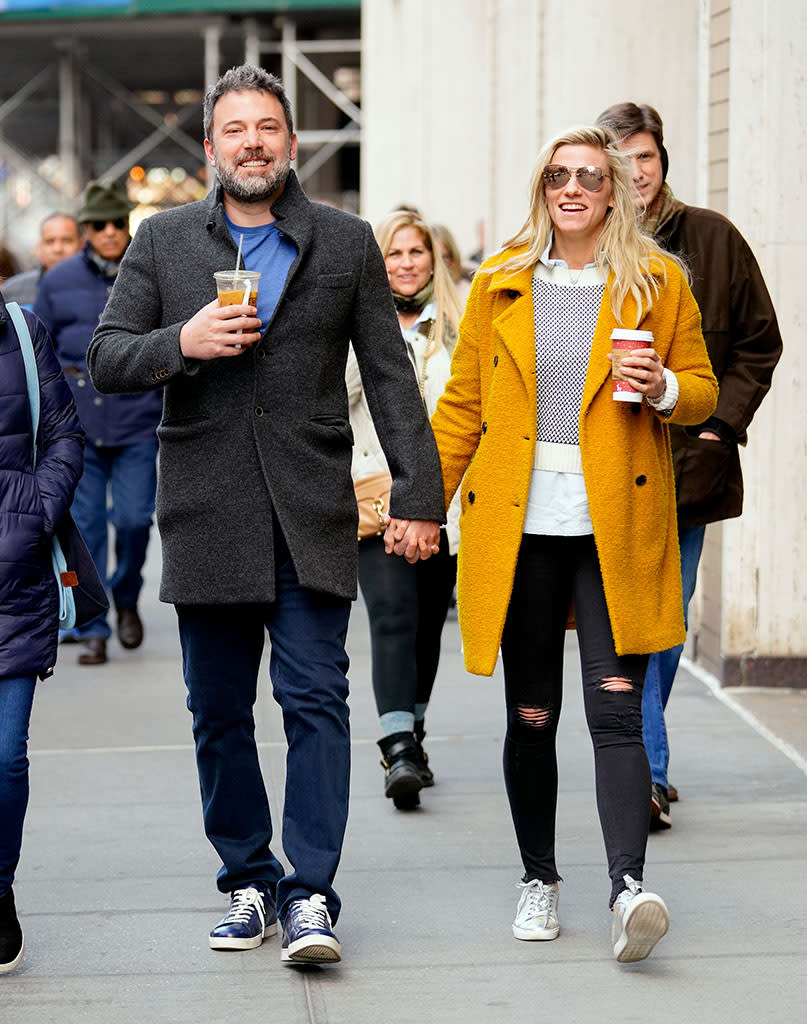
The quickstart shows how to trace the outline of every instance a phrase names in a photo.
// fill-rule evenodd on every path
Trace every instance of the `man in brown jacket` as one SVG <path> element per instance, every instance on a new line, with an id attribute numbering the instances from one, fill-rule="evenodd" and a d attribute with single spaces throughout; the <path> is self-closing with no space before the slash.
<path id="1" fill-rule="evenodd" d="M 663 120 L 653 107 L 626 102 L 609 107 L 597 120 L 615 131 L 632 162 L 637 206 L 645 229 L 670 251 L 685 259 L 691 271 L 693 292 L 701 311 L 703 333 L 720 390 L 716 412 L 702 425 L 684 428 L 671 426 L 670 431 L 674 459 L 685 615 L 695 587 L 706 524 L 740 516 L 744 492 L 738 446 L 747 443 L 747 429 L 768 388 L 783 347 L 773 305 L 753 253 L 736 227 L 718 212 L 688 206 L 676 199 L 666 181 L 669 159 L 663 143 Z M 678 798 L 667 777 L 669 751 L 664 713 L 683 648 L 679 646 L 650 657 L 643 694 L 644 739 L 652 772 L 651 828 L 670 828 L 669 802 Z"/>

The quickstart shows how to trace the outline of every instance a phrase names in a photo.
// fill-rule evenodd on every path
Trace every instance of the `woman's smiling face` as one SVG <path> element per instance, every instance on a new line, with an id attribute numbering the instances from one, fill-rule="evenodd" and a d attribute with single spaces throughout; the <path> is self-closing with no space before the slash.
<path id="1" fill-rule="evenodd" d="M 428 282 L 433 272 L 433 259 L 423 235 L 419 229 L 413 226 L 406 226 L 396 231 L 392 238 L 385 260 L 390 285 L 394 293 L 405 296 L 416 295 Z"/>
<path id="2" fill-rule="evenodd" d="M 609 209 L 613 206 L 612 189 L 610 177 L 605 178 L 599 191 L 591 192 L 584 189 L 579 185 L 576 175 L 572 174 L 566 184 L 560 188 L 554 189 L 544 186 L 545 196 L 548 212 L 557 236 L 594 242 L 601 232 Z M 602 150 L 588 145 L 561 145 L 553 153 L 550 163 L 562 165 L 571 169 L 592 166 L 600 168 L 605 175 L 609 175 L 608 163 Z"/>

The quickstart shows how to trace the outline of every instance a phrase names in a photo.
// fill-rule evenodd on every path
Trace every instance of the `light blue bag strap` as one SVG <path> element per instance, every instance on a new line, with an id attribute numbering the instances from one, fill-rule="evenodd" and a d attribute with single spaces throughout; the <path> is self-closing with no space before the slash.
<path id="1" fill-rule="evenodd" d="M 32 423 L 33 445 L 33 466 L 36 466 L 37 452 L 36 442 L 40 416 L 40 394 L 38 369 L 32 340 L 27 323 L 18 304 L 13 302 L 5 305 L 16 330 L 24 362 L 28 394 Z M 70 617 L 75 618 L 75 611 L 72 596 L 62 582 L 61 574 L 67 570 L 65 558 L 58 540 L 55 536 L 52 540 L 52 563 L 59 596 L 59 617 L 62 628 L 72 628 Z"/>
<path id="2" fill-rule="evenodd" d="M 36 464 L 36 443 L 40 414 L 40 400 L 39 377 L 35 354 L 29 329 L 19 305 L 15 301 L 5 305 L 15 327 L 24 361 L 32 423 L 33 441 L 33 463 Z"/>

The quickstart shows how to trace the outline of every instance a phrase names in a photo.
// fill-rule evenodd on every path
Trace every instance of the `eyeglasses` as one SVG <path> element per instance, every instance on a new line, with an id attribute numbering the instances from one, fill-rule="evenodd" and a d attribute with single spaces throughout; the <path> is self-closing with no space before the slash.
<path id="1" fill-rule="evenodd" d="M 122 217 L 120 218 L 105 220 L 94 220 L 90 222 L 94 231 L 99 232 L 105 229 L 108 224 L 112 224 L 115 229 L 122 230 L 127 226 L 127 219 Z"/>
<path id="2" fill-rule="evenodd" d="M 579 186 L 589 192 L 597 192 L 601 190 L 605 179 L 611 179 L 601 168 L 594 166 L 587 166 L 575 168 L 570 168 L 563 165 L 551 164 L 542 171 L 542 178 L 545 186 L 551 190 L 562 189 L 568 182 L 573 174 Z"/>

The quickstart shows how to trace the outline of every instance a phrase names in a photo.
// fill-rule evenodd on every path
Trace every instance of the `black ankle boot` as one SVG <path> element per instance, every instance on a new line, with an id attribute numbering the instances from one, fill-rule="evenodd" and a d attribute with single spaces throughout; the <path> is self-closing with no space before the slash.
<path id="1" fill-rule="evenodd" d="M 418 755 L 418 761 L 424 788 L 426 788 L 434 786 L 434 776 L 428 764 L 428 757 L 423 748 L 422 744 L 426 734 L 425 729 L 425 723 L 422 721 L 415 721 L 414 730 L 415 743 Z"/>
<path id="2" fill-rule="evenodd" d="M 410 809 L 416 807 L 419 803 L 418 793 L 423 784 L 416 744 L 413 733 L 399 732 L 383 738 L 377 742 L 383 754 L 381 763 L 385 770 L 385 783 L 384 788 L 385 796 L 392 799 L 398 809 Z"/>
<path id="3" fill-rule="evenodd" d="M 10 888 L 7 893 L 0 898 L 0 973 L 6 973 L 12 971 L 20 962 L 23 955 L 24 943 L 23 934 L 16 913 L 13 893 Z"/>

